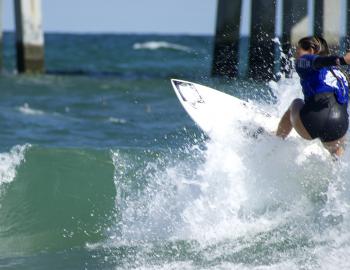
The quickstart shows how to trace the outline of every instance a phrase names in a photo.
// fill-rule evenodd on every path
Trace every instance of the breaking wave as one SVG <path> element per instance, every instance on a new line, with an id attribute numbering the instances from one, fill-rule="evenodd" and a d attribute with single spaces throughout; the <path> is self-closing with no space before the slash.
<path id="1" fill-rule="evenodd" d="M 186 52 L 190 52 L 193 50 L 192 49 L 186 46 L 181 45 L 164 41 L 147 41 L 149 42 L 140 43 L 136 43 L 133 45 L 133 49 L 136 50 L 153 50 L 166 49 L 177 50 Z"/>

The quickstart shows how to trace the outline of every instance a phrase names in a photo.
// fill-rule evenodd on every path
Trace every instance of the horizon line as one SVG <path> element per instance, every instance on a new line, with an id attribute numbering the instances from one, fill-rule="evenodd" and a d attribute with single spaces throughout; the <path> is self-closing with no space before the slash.
<path id="1" fill-rule="evenodd" d="M 157 35 L 162 36 L 160 35 L 177 36 L 214 36 L 214 33 L 196 33 L 176 32 L 169 32 L 171 33 L 163 32 L 128 32 L 124 31 L 118 32 L 108 31 L 104 32 L 100 31 L 79 31 L 73 32 L 75 31 L 54 30 L 51 30 L 47 31 L 43 31 L 44 34 L 62 34 L 83 35 Z M 2 32 L 5 33 L 15 33 L 15 30 L 4 29 Z"/>

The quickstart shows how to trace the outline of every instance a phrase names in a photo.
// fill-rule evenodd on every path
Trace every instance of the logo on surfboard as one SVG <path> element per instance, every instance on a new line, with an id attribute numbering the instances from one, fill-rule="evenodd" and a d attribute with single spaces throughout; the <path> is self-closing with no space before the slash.
<path id="1" fill-rule="evenodd" d="M 189 103 L 193 108 L 197 108 L 197 105 L 203 103 L 205 103 L 204 99 L 201 96 L 194 85 L 191 83 L 183 82 L 174 80 L 174 83 L 178 92 L 183 100 L 184 101 Z"/>

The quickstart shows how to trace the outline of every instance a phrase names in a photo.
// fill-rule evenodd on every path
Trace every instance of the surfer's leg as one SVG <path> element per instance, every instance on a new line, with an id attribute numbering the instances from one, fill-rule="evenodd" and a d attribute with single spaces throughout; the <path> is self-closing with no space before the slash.
<path id="1" fill-rule="evenodd" d="M 283 138 L 283 139 L 287 137 L 292 129 L 293 127 L 301 137 L 305 139 L 310 140 L 312 139 L 308 132 L 306 130 L 300 118 L 300 111 L 304 105 L 304 101 L 301 99 L 295 99 L 291 104 L 289 108 L 285 113 L 281 119 L 277 130 L 276 135 Z"/>
<path id="2" fill-rule="evenodd" d="M 307 140 L 312 140 L 312 138 L 304 126 L 304 125 L 301 120 L 300 116 L 300 112 L 303 107 L 305 104 L 303 100 L 301 99 L 295 99 L 292 103 L 290 107 L 290 111 L 291 111 L 290 115 L 290 119 L 293 127 L 299 135 L 303 138 Z"/>
<path id="3" fill-rule="evenodd" d="M 337 156 L 341 156 L 344 152 L 345 140 L 345 136 L 343 136 L 343 137 L 337 140 L 329 142 L 322 142 L 323 146 L 330 152 L 330 154 Z"/>

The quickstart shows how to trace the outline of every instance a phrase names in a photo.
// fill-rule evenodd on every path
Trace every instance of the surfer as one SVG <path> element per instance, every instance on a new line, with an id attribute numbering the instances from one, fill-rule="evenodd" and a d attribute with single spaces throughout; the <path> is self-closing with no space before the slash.
<path id="1" fill-rule="evenodd" d="M 349 97 L 349 86 L 346 74 L 340 69 L 340 65 L 350 65 L 350 52 L 343 57 L 330 55 L 327 42 L 321 37 L 315 36 L 301 38 L 297 45 L 295 68 L 300 78 L 304 99 L 295 99 L 282 117 L 277 130 L 276 135 L 282 138 L 286 138 L 293 127 L 301 137 L 308 140 L 319 138 L 326 149 L 333 155 L 341 156 L 344 151 L 344 145 L 345 137 L 349 124 L 347 109 Z"/>

